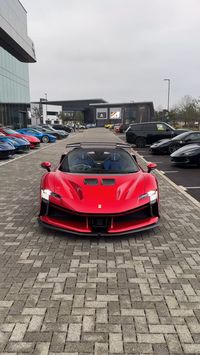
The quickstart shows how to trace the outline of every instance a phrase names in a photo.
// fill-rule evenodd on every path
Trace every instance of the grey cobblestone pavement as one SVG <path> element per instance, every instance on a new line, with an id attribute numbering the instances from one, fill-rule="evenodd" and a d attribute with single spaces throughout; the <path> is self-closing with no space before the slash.
<path id="1" fill-rule="evenodd" d="M 44 171 L 39 166 L 40 162 L 49 160 L 55 165 L 67 141 L 65 140 L 33 154 L 7 164 L 0 166 L 0 320 L 0 354 L 21 354 L 62 355 L 93 354 L 98 355 L 111 354 L 153 354 L 157 355 L 178 354 L 200 354 L 200 208 L 159 175 L 161 195 L 161 217 L 160 226 L 153 230 L 136 234 L 128 238 L 123 237 L 102 239 L 88 238 L 76 238 L 52 231 L 41 229 L 37 223 L 40 178 Z M 103 129 L 92 129 L 71 137 L 71 140 L 86 139 L 96 140 L 102 137 L 106 140 L 115 138 L 111 132 Z"/>

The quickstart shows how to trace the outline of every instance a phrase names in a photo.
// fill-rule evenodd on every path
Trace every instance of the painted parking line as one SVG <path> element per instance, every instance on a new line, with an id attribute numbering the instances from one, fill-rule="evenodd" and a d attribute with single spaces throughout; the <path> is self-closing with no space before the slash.
<path id="1" fill-rule="evenodd" d="M 171 170 L 164 171 L 160 170 L 163 174 L 174 173 L 179 173 L 179 171 L 172 170 L 170 171 Z"/>
<path id="2" fill-rule="evenodd" d="M 172 186 L 180 192 L 187 198 L 195 205 L 199 208 L 200 206 L 200 202 L 193 197 L 188 193 L 187 194 L 187 189 L 181 185 L 178 185 L 175 183 L 162 172 L 158 169 L 156 169 L 157 173 L 161 176 Z M 146 164 L 147 162 L 147 160 L 143 157 L 141 157 L 139 153 L 137 153 Z"/>
<path id="3" fill-rule="evenodd" d="M 187 189 L 200 189 L 200 186 L 195 187 L 197 186 L 192 186 L 190 187 L 184 187 Z"/>

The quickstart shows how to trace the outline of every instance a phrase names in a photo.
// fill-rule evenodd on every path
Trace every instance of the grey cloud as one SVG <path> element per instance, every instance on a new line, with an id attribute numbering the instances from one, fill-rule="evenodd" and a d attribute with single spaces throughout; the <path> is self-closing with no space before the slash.
<path id="1" fill-rule="evenodd" d="M 75 99 L 101 97 L 111 101 L 127 101 L 131 99 L 136 101 L 153 100 L 156 106 L 161 105 L 166 107 L 166 82 L 162 81 L 166 77 L 171 78 L 172 89 L 171 104 L 176 103 L 186 94 L 199 96 L 197 71 L 199 71 L 200 52 L 198 42 L 198 37 L 200 30 L 199 14 L 200 8 L 200 0 L 66 0 L 48 0 L 39 1 L 21 0 L 28 12 L 28 29 L 30 37 L 34 40 L 38 62 L 30 65 L 31 100 L 37 100 L 47 92 L 50 99 Z"/>

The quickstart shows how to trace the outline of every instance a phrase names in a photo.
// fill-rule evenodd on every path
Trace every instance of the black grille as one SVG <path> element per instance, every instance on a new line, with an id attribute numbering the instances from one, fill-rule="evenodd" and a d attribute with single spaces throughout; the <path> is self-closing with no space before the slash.
<path id="1" fill-rule="evenodd" d="M 120 223 L 125 223 L 130 222 L 134 220 L 142 220 L 151 217 L 152 213 L 151 215 L 150 205 L 145 206 L 145 207 L 135 211 L 129 212 L 131 213 L 124 214 L 120 216 L 114 216 L 114 223 L 115 221 L 119 224 Z"/>
<path id="2" fill-rule="evenodd" d="M 70 213 L 68 211 L 51 204 L 49 204 L 48 215 L 50 217 L 57 219 L 63 220 L 67 220 L 74 221 L 82 223 L 86 222 L 86 217 L 85 217 L 81 215 Z"/>
<path id="3" fill-rule="evenodd" d="M 106 232 L 109 225 L 110 225 L 111 221 L 111 217 L 105 218 L 107 217 L 99 216 L 97 217 L 90 217 L 89 220 L 89 225 L 90 223 L 94 232 Z"/>
<path id="4" fill-rule="evenodd" d="M 174 157 L 176 158 L 171 158 L 171 161 L 174 162 L 181 162 L 179 163 L 183 162 L 186 162 L 188 159 L 185 157 Z"/>

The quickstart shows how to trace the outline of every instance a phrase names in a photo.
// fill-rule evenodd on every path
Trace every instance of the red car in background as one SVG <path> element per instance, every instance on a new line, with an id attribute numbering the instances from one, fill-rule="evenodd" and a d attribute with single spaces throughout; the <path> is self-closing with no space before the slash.
<path id="1" fill-rule="evenodd" d="M 22 134 L 11 129 L 6 127 L 0 127 L 0 132 L 6 135 L 6 136 L 10 136 L 13 137 L 26 139 L 30 144 L 30 148 L 32 149 L 40 147 L 40 140 L 37 138 L 33 136 L 29 136 L 24 134 Z"/>

